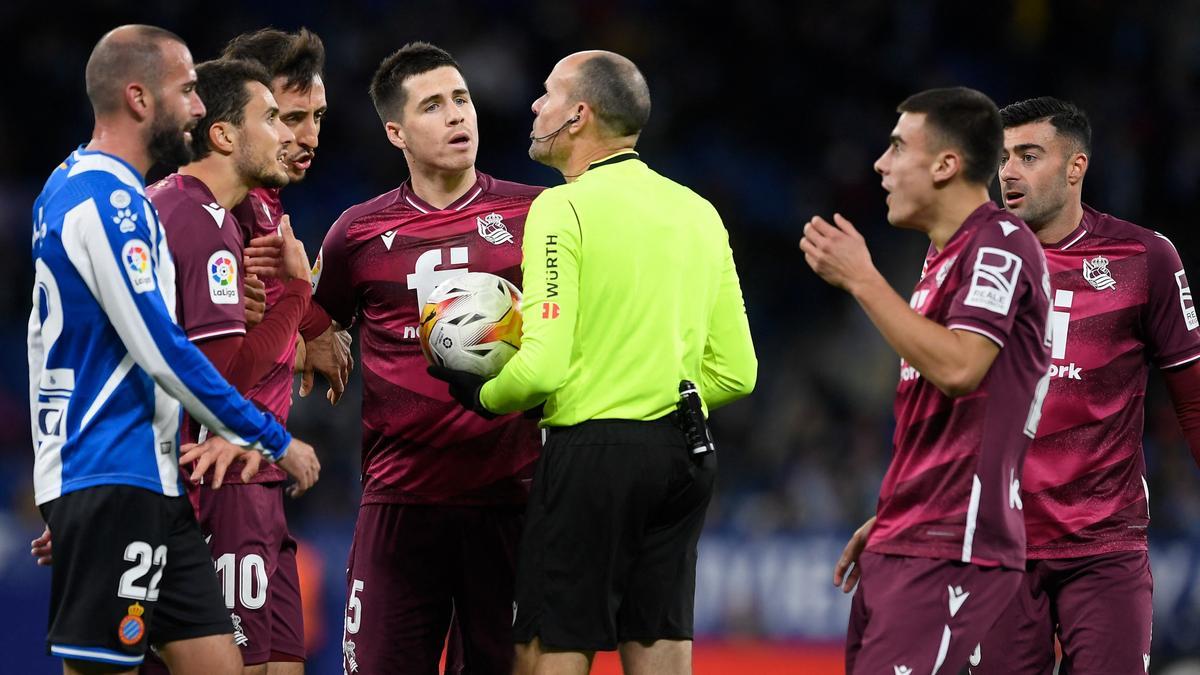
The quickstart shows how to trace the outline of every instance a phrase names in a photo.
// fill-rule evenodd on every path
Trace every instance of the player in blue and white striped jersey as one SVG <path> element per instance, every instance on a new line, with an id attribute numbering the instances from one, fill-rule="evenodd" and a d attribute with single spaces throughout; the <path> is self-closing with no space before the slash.
<path id="1" fill-rule="evenodd" d="M 292 438 L 282 426 L 239 396 L 174 322 L 175 271 L 156 212 L 144 193 L 143 173 L 155 162 L 186 163 L 190 156 L 188 131 L 203 114 L 190 54 L 180 37 L 148 26 L 125 26 L 108 33 L 95 47 L 87 67 L 88 92 L 97 116 L 92 142 L 72 153 L 52 174 L 34 205 L 33 256 L 36 270 L 28 339 L 32 428 L 35 451 L 35 497 L 55 538 L 48 651 L 64 658 L 65 672 L 77 672 L 87 660 L 121 671 L 139 665 L 147 645 L 158 647 L 173 672 L 239 672 L 241 665 L 208 552 L 182 489 L 178 440 L 181 403 L 215 438 L 185 453 L 184 460 L 198 459 L 196 478 L 215 461 L 219 477 L 230 460 L 246 454 L 251 473 L 260 456 L 280 464 L 304 491 L 315 481 L 320 467 L 310 446 Z"/>

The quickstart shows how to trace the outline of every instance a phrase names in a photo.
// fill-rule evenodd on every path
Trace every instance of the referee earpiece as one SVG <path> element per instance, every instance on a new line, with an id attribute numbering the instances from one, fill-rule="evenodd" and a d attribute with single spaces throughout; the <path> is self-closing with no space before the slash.
<path id="1" fill-rule="evenodd" d="M 535 142 L 544 142 L 553 139 L 569 126 L 577 122 L 581 119 L 581 115 L 577 112 L 574 116 L 566 120 L 558 129 L 551 133 L 541 137 L 535 136 L 531 131 L 530 139 Z"/>

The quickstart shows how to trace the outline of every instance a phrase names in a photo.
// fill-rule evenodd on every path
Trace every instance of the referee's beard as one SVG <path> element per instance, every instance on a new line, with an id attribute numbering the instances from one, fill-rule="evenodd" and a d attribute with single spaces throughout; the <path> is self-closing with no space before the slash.
<path id="1" fill-rule="evenodd" d="M 530 158 L 539 163 L 559 170 L 566 165 L 565 160 L 569 153 L 560 146 L 556 149 L 556 145 L 559 133 L 555 133 L 551 138 L 542 141 L 532 140 L 528 152 Z"/>

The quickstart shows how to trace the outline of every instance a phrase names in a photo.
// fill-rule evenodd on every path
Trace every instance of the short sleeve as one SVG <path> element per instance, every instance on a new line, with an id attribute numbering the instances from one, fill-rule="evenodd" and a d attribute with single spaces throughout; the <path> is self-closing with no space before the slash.
<path id="1" fill-rule="evenodd" d="M 352 283 L 346 241 L 347 224 L 344 216 L 330 228 L 319 251 L 312 270 L 313 300 L 334 320 L 344 328 L 351 326 L 357 313 L 357 301 Z"/>
<path id="2" fill-rule="evenodd" d="M 1161 368 L 1172 368 L 1200 358 L 1200 326 L 1187 277 L 1178 253 L 1170 241 L 1161 235 L 1157 235 L 1147 243 L 1147 299 L 1142 318 L 1142 329 L 1154 363 Z"/>
<path id="3" fill-rule="evenodd" d="M 1023 301 L 1032 294 L 1040 292 L 1045 271 L 1044 254 L 1029 232 L 1021 229 L 1013 230 L 1003 227 L 1007 223 L 987 223 L 976 235 L 975 242 L 964 251 L 956 266 L 958 286 L 952 297 L 945 325 L 952 330 L 965 330 L 983 335 L 1003 348 L 1013 328 Z"/>
<path id="4" fill-rule="evenodd" d="M 160 207 L 159 213 L 167 234 L 168 246 L 176 268 L 176 317 L 189 340 L 193 342 L 222 336 L 246 333 L 240 244 L 241 232 L 233 218 L 224 218 L 224 224 L 218 227 L 210 213 L 193 201 Z M 225 228 L 234 228 L 233 232 L 226 233 Z"/>

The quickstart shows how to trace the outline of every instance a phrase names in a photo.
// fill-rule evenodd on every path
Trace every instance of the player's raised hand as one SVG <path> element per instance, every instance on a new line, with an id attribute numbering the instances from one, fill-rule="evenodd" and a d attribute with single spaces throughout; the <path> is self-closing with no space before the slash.
<path id="1" fill-rule="evenodd" d="M 52 564 L 52 537 L 48 526 L 46 526 L 43 533 L 37 538 L 31 541 L 31 554 L 35 559 L 38 566 L 48 566 Z"/>
<path id="2" fill-rule="evenodd" d="M 876 519 L 873 515 L 852 536 L 835 566 L 833 580 L 834 586 L 840 586 L 845 594 L 854 590 L 861 576 L 861 571 L 858 565 L 859 558 L 866 545 L 871 530 Z"/>
<path id="3" fill-rule="evenodd" d="M 300 497 L 317 482 L 319 477 L 320 465 L 312 446 L 294 437 L 284 457 L 280 459 L 275 463 L 296 480 L 287 490 L 290 497 Z"/>
<path id="4" fill-rule="evenodd" d="M 827 282 L 852 292 L 855 285 L 877 274 L 864 239 L 849 221 L 839 214 L 834 214 L 834 225 L 819 216 L 814 216 L 804 227 L 800 247 L 809 266 Z"/>
<path id="5" fill-rule="evenodd" d="M 326 398 L 335 406 L 343 394 L 350 373 L 353 367 L 353 359 L 350 352 L 352 338 L 347 331 L 340 330 L 332 323 L 329 328 L 319 336 L 306 343 L 305 359 L 299 393 L 302 398 L 308 396 L 314 386 L 314 373 L 319 372 L 330 383 Z"/>
<path id="6" fill-rule="evenodd" d="M 266 295 L 264 282 L 253 274 L 247 274 L 244 279 L 244 294 L 245 298 L 244 311 L 247 328 L 251 328 L 259 324 L 263 320 L 266 309 Z"/>
<path id="7" fill-rule="evenodd" d="M 235 445 L 218 436 L 212 436 L 203 443 L 197 444 L 186 444 L 181 447 L 180 465 L 194 464 L 189 476 L 193 483 L 199 483 L 210 467 L 214 469 L 214 478 L 211 489 L 219 489 L 223 483 L 225 473 L 231 463 L 239 458 L 246 462 L 241 474 L 242 481 L 247 481 L 257 472 L 263 457 L 259 452 Z"/>

